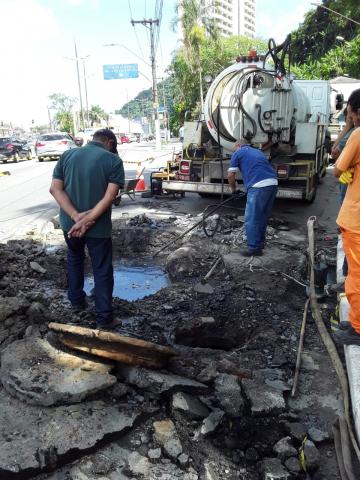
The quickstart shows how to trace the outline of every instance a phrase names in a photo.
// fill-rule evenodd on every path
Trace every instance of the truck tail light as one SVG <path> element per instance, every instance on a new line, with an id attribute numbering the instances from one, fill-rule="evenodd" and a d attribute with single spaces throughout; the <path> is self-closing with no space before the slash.
<path id="1" fill-rule="evenodd" d="M 277 166 L 277 177 L 281 179 L 287 179 L 289 176 L 289 166 L 285 164 L 283 164 Z"/>
<path id="2" fill-rule="evenodd" d="M 180 163 L 180 167 L 179 169 L 180 173 L 184 174 L 188 174 L 190 170 L 190 162 L 188 161 L 181 161 Z"/>

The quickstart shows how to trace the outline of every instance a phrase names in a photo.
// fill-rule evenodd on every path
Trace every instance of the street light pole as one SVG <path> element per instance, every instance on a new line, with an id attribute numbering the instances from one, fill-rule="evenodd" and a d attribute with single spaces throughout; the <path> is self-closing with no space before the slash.
<path id="1" fill-rule="evenodd" d="M 158 99 L 158 94 L 156 72 L 156 67 L 155 46 L 154 29 L 154 25 L 159 25 L 159 19 L 152 19 L 144 20 L 146 19 L 137 21 L 131 20 L 133 26 L 138 23 L 143 25 L 150 30 L 151 54 L 152 83 L 153 85 L 153 104 L 155 124 L 155 130 L 156 148 L 161 149 L 160 127 L 159 122 L 159 117 L 158 108 L 159 104 Z M 147 26 L 149 23 L 149 27 Z"/>
<path id="2" fill-rule="evenodd" d="M 78 86 L 79 90 L 80 110 L 80 122 L 82 127 L 84 127 L 83 105 L 82 100 L 81 86 L 80 79 L 79 64 L 78 60 L 77 47 L 75 39 L 74 38 L 75 57 L 77 70 Z"/>

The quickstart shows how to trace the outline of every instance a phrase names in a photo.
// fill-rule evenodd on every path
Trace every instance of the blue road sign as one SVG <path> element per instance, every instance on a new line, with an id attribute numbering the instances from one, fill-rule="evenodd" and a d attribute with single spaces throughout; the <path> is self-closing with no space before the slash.
<path id="1" fill-rule="evenodd" d="M 158 107 L 158 113 L 167 113 L 167 108 L 162 106 L 160 107 Z"/>
<path id="2" fill-rule="evenodd" d="M 139 76 L 138 68 L 138 64 L 113 64 L 111 65 L 103 65 L 103 75 L 105 80 L 119 79 L 138 78 Z"/>

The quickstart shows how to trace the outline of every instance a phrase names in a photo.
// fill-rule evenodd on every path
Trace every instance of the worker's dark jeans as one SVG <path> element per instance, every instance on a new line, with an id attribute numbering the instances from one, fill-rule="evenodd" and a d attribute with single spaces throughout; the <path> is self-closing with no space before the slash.
<path id="1" fill-rule="evenodd" d="M 111 238 L 68 238 L 65 233 L 65 238 L 68 248 L 67 260 L 68 280 L 68 297 L 72 305 L 76 307 L 82 305 L 86 296 L 84 290 L 84 271 L 85 247 L 87 247 L 90 257 L 93 271 L 95 287 L 95 302 L 96 320 L 98 326 L 103 326 L 112 321 L 112 297 L 114 282 L 113 277 L 112 254 L 112 243 Z"/>
<path id="2" fill-rule="evenodd" d="M 264 247 L 265 237 L 268 220 L 271 214 L 278 187 L 273 185 L 271 186 L 256 188 L 249 188 L 247 192 L 247 201 L 245 211 L 245 228 L 247 239 L 247 245 L 250 250 L 262 250 Z"/>

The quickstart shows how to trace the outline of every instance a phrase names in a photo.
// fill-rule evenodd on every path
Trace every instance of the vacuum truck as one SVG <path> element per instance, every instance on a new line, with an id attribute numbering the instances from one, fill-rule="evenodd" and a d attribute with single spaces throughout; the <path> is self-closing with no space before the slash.
<path id="1" fill-rule="evenodd" d="M 263 151 L 276 172 L 279 182 L 278 197 L 314 201 L 318 183 L 325 174 L 328 162 L 329 138 L 328 126 L 330 114 L 330 82 L 319 80 L 297 80 L 285 65 L 289 52 L 290 41 L 288 37 L 283 44 L 277 46 L 273 40 L 269 39 L 269 51 L 263 56 L 252 50 L 246 55 L 239 56 L 234 64 L 228 67 L 217 76 L 209 87 L 204 104 L 204 112 L 198 121 L 185 121 L 184 128 L 183 154 L 175 177 L 164 181 L 161 188 L 168 192 L 196 192 L 202 196 L 231 193 L 226 179 L 230 158 L 237 140 L 244 138 L 254 147 Z M 241 176 L 239 172 L 238 181 L 241 188 Z"/>

